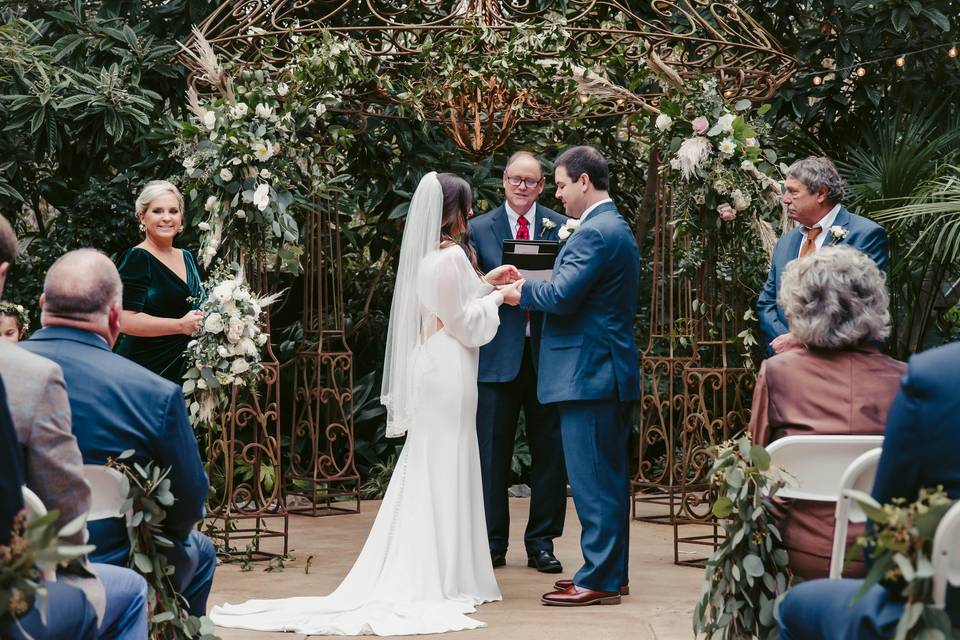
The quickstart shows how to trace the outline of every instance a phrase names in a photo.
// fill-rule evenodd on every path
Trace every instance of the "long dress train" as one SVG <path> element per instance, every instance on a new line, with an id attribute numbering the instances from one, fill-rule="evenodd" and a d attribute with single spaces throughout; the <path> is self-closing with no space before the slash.
<path id="1" fill-rule="evenodd" d="M 270 631 L 293 631 L 306 634 L 339 635 L 406 635 L 447 632 L 482 627 L 486 624 L 466 616 L 479 604 L 502 599 L 492 569 L 487 541 L 476 430 L 478 347 L 492 339 L 499 325 L 498 308 L 503 296 L 477 277 L 461 248 L 454 246 L 436 252 L 423 260 L 418 285 L 429 335 L 425 335 L 413 361 L 414 407 L 407 439 L 368 538 L 353 568 L 330 596 L 251 601 L 214 608 L 210 616 L 218 626 Z"/>

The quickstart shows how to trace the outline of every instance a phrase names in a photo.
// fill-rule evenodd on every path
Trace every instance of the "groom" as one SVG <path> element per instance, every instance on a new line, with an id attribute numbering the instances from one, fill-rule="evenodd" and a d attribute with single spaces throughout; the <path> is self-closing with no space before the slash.
<path id="1" fill-rule="evenodd" d="M 506 302 L 528 310 L 545 312 L 538 371 L 538 399 L 543 403 L 556 403 L 559 412 L 566 465 L 577 513 L 582 525 L 581 545 L 585 563 L 572 579 L 558 581 L 553 592 L 542 595 L 542 603 L 554 606 L 577 606 L 620 603 L 621 595 L 627 593 L 629 502 L 628 443 L 631 421 L 631 403 L 639 398 L 638 354 L 633 338 L 639 279 L 639 251 L 631 230 L 608 195 L 608 167 L 606 159 L 593 147 L 580 146 L 567 149 L 555 162 L 556 194 L 565 207 L 565 213 L 581 222 L 561 248 L 550 282 L 526 281 L 517 289 L 504 289 Z"/>

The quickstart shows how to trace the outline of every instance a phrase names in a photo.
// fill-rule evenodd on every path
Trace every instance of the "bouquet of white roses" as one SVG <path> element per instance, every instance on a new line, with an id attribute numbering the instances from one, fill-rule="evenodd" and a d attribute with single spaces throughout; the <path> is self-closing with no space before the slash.
<path id="1" fill-rule="evenodd" d="M 216 409 L 228 405 L 233 387 L 251 387 L 262 369 L 260 349 L 268 341 L 261 318 L 263 309 L 277 298 L 278 293 L 267 297 L 255 297 L 245 280 L 241 269 L 230 270 L 222 268 L 214 271 L 206 286 L 206 297 L 200 308 L 204 315 L 203 325 L 198 335 L 188 343 L 186 356 L 188 365 L 183 386 L 185 396 L 192 399 L 189 405 L 190 421 L 195 426 L 211 422 Z"/>

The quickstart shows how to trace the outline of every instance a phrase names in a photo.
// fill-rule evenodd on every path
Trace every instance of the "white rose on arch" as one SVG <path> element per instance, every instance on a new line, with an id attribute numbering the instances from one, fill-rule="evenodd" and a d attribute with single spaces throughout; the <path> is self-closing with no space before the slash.
<path id="1" fill-rule="evenodd" d="M 718 145 L 720 152 L 726 155 L 730 156 L 734 154 L 736 150 L 736 143 L 732 137 L 728 137 L 723 140 Z"/>
<path id="2" fill-rule="evenodd" d="M 740 189 L 736 189 L 730 194 L 733 206 L 738 211 L 742 211 L 746 209 L 750 206 L 751 200 L 750 196 L 748 194 L 744 194 Z"/>
<path id="3" fill-rule="evenodd" d="M 266 183 L 261 183 L 254 192 L 253 199 L 253 204 L 261 211 L 265 210 L 270 201 L 269 192 L 269 185 Z"/>
<path id="4" fill-rule="evenodd" d="M 222 168 L 219 173 L 220 179 L 225 182 L 229 182 L 233 179 L 233 175 L 232 171 L 228 168 Z"/>
<path id="5" fill-rule="evenodd" d="M 248 106 L 244 103 L 239 103 L 230 108 L 230 115 L 234 120 L 240 119 L 246 116 L 248 112 Z"/>
<path id="6" fill-rule="evenodd" d="M 716 127 L 720 129 L 720 131 L 725 133 L 729 133 L 733 132 L 733 123 L 736 118 L 737 117 L 733 114 L 728 113 L 723 115 L 719 118 L 716 123 Z"/>
<path id="7" fill-rule="evenodd" d="M 263 119 L 270 119 L 273 114 L 272 108 L 267 105 L 262 103 L 258 103 L 255 108 L 255 112 L 257 117 Z"/>
<path id="8" fill-rule="evenodd" d="M 662 113 L 657 116 L 655 121 L 655 125 L 658 130 L 663 131 L 667 131 L 671 128 L 673 123 L 673 119 L 667 114 Z"/>
<path id="9" fill-rule="evenodd" d="M 206 128 L 211 131 L 216 128 L 216 113 L 212 111 L 206 111 L 203 115 L 203 123 Z"/>
<path id="10" fill-rule="evenodd" d="M 255 158 L 260 161 L 268 161 L 273 155 L 275 150 L 274 147 L 270 141 L 258 141 L 251 146 L 254 153 Z"/>

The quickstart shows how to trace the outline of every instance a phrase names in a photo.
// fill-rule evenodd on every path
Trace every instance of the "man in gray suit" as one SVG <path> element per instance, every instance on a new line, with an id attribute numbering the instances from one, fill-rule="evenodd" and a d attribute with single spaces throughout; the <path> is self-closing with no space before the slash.
<path id="1" fill-rule="evenodd" d="M 91 498 L 89 486 L 84 478 L 82 457 L 71 428 L 71 413 L 62 371 L 57 364 L 0 339 L 0 378 L 5 386 L 11 417 L 25 456 L 26 484 L 42 501 L 48 510 L 59 510 L 58 525 L 62 526 L 89 510 Z M 96 610 L 100 622 L 98 638 L 147 638 L 146 581 L 130 569 L 92 563 L 84 556 L 59 569 L 58 580 L 79 587 Z M 7 271 L 18 255 L 17 239 L 8 221 L 0 215 L 0 296 L 3 292 Z M 69 544 L 84 544 L 85 528 L 65 540 Z M 51 602 L 50 615 L 57 615 L 55 603 Z"/>

